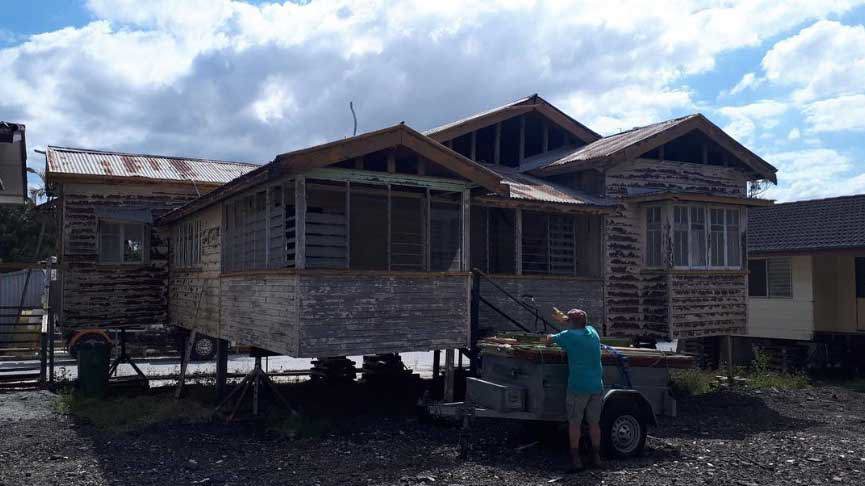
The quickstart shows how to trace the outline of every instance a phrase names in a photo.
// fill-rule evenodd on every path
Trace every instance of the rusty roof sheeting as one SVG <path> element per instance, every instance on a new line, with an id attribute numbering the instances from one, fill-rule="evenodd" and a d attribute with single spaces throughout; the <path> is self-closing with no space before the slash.
<path id="1" fill-rule="evenodd" d="M 579 148 L 567 155 L 546 165 L 529 168 L 530 171 L 547 174 L 565 171 L 572 165 L 579 165 L 586 162 L 602 164 L 608 162 L 615 162 L 616 157 L 620 157 L 644 141 L 650 145 L 653 138 L 659 146 L 667 138 L 674 136 L 676 131 L 699 129 L 707 136 L 715 141 L 752 169 L 753 173 L 777 183 L 776 176 L 777 169 L 742 145 L 702 115 L 698 113 L 636 128 L 602 138 Z"/>
<path id="2" fill-rule="evenodd" d="M 605 137 L 577 149 L 565 156 L 543 167 L 545 168 L 557 167 L 580 161 L 590 161 L 604 158 L 643 140 L 680 124 L 699 115 L 694 114 L 632 129 L 627 131 Z"/>
<path id="3" fill-rule="evenodd" d="M 126 153 L 63 147 L 50 146 L 46 148 L 47 176 L 67 175 L 142 179 L 160 181 L 194 182 L 204 184 L 224 184 L 258 167 L 257 164 L 158 155 Z"/>
<path id="4" fill-rule="evenodd" d="M 559 204 L 592 206 L 593 207 L 611 207 L 617 203 L 600 196 L 592 196 L 580 191 L 573 189 L 520 172 L 517 168 L 484 164 L 488 168 L 497 173 L 502 179 L 502 183 L 510 187 L 510 199 Z"/>

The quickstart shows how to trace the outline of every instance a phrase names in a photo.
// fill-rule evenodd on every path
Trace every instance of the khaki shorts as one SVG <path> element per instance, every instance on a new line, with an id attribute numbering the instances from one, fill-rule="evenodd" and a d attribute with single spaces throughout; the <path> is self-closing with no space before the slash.
<path id="1" fill-rule="evenodd" d="M 566 400 L 566 411 L 569 423 L 582 423 L 584 416 L 588 424 L 598 424 L 600 419 L 603 405 L 603 398 L 602 394 L 579 394 L 567 393 Z"/>

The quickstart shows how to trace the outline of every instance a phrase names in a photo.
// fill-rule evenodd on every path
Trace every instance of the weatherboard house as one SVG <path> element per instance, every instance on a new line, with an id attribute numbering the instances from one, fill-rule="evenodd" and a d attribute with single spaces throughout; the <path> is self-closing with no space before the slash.
<path id="1" fill-rule="evenodd" d="M 747 197 L 748 181 L 775 180 L 775 169 L 698 113 L 602 138 L 537 95 L 424 132 L 403 124 L 283 154 L 259 167 L 243 166 L 236 177 L 195 193 L 190 177 L 172 182 L 186 189 L 149 219 L 130 210 L 148 203 L 130 191 L 134 204 L 121 203 L 114 211 L 97 210 L 99 196 L 72 211 L 66 203 L 62 259 L 85 253 L 91 269 L 128 265 L 143 272 L 110 292 L 134 292 L 137 278 L 153 277 L 153 297 L 142 307 L 167 322 L 208 335 L 296 357 L 342 356 L 467 347 L 471 323 L 471 268 L 485 272 L 495 284 L 546 312 L 553 307 L 584 307 L 606 335 L 664 339 L 744 333 L 747 315 L 747 208 L 769 203 Z M 102 262 L 100 252 L 117 231 L 110 222 L 145 225 L 144 261 Z M 509 315 L 525 310 L 493 291 L 484 280 L 480 294 Z M 508 328 L 508 322 L 484 305 L 478 316 L 481 331 Z M 166 184 L 138 169 L 112 176 L 142 183 Z M 49 181 L 71 176 L 52 163 L 49 148 Z M 93 155 L 96 168 L 112 165 L 113 155 Z M 119 239 L 122 255 L 138 252 L 125 236 Z M 77 298 L 65 298 L 65 314 L 76 315 Z M 158 259 L 158 274 L 147 273 L 148 259 Z M 77 229 L 73 218 L 86 218 L 86 229 Z M 104 316 L 115 312 L 106 298 Z M 87 230 L 84 241 L 69 236 Z"/>
<path id="2" fill-rule="evenodd" d="M 810 366 L 840 366 L 848 370 L 865 369 L 865 357 L 861 351 L 865 342 L 865 194 L 785 203 L 754 210 L 749 216 L 749 224 L 752 228 L 749 240 L 749 307 L 747 332 L 738 348 L 748 358 L 747 352 L 756 348 L 774 356 L 783 365 L 797 366 L 810 356 Z"/>

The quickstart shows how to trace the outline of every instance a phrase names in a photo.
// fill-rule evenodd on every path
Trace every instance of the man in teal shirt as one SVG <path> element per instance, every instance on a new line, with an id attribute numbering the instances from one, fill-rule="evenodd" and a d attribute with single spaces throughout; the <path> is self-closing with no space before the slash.
<path id="1" fill-rule="evenodd" d="M 603 370 L 601 360 L 601 347 L 599 335 L 593 327 L 587 324 L 587 315 L 583 310 L 572 309 L 565 316 L 559 312 L 554 313 L 554 318 L 561 323 L 567 325 L 566 329 L 556 334 L 547 336 L 546 341 L 548 345 L 554 343 L 564 349 L 567 354 L 569 371 L 566 404 L 566 408 L 568 419 L 572 469 L 577 471 L 583 468 L 579 453 L 579 445 L 581 434 L 581 426 L 584 416 L 588 425 L 592 448 L 593 463 L 597 467 L 602 467 L 602 462 L 599 455 L 601 434 L 599 422 L 603 404 Z"/>

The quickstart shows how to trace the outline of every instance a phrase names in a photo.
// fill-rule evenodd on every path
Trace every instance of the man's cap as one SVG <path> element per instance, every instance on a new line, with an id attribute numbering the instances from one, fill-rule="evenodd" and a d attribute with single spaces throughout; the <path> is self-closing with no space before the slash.
<path id="1" fill-rule="evenodd" d="M 586 312 L 580 309 L 573 308 L 567 312 L 567 316 L 569 320 L 586 320 L 587 316 Z"/>

